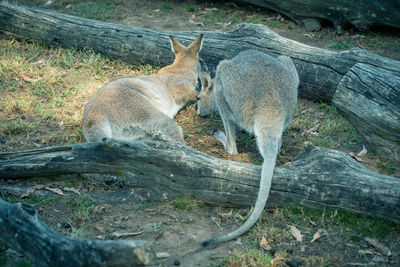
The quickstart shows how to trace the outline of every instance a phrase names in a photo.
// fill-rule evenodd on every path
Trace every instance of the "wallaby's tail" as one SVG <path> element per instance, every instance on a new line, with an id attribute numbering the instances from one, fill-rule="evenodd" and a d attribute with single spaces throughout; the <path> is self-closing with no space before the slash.
<path id="1" fill-rule="evenodd" d="M 243 234 L 249 230 L 257 221 L 261 215 L 264 209 L 266 202 L 268 198 L 270 189 L 273 172 L 279 147 L 280 136 L 270 136 L 266 137 L 262 136 L 258 136 L 257 139 L 258 147 L 264 159 L 262 167 L 261 175 L 260 184 L 258 195 L 253 212 L 243 225 L 231 233 L 207 240 L 202 242 L 202 246 L 207 246 L 214 243 L 225 242 L 233 239 Z"/>

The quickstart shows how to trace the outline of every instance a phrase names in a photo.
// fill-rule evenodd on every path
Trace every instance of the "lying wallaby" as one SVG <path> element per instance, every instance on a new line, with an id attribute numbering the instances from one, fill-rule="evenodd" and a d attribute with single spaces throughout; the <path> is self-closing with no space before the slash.
<path id="1" fill-rule="evenodd" d="M 201 245 L 206 246 L 213 243 L 228 241 L 240 236 L 251 228 L 261 215 L 269 195 L 273 171 L 278 153 L 280 149 L 282 136 L 284 130 L 292 120 L 293 115 L 297 101 L 299 78 L 295 67 L 290 57 L 282 56 L 276 58 L 255 50 L 249 50 L 240 53 L 231 60 L 225 60 L 219 63 L 213 84 L 209 75 L 202 72 L 201 77 L 203 86 L 197 106 L 197 114 L 204 116 L 218 110 L 223 121 L 226 135 L 221 131 L 214 132 L 214 136 L 223 144 L 226 151 L 231 154 L 237 154 L 236 141 L 236 125 L 255 135 L 257 139 L 257 146 L 264 159 L 262 167 L 260 185 L 258 196 L 253 212 L 244 224 L 236 230 L 228 234 L 205 241 Z"/>
<path id="2" fill-rule="evenodd" d="M 110 82 L 101 88 L 89 99 L 84 111 L 82 132 L 86 142 L 94 142 L 106 137 L 110 138 L 128 140 L 141 139 L 146 136 L 159 132 L 172 139 L 184 142 L 182 130 L 173 119 L 179 110 L 188 102 L 195 99 L 198 93 L 195 89 L 200 70 L 198 54 L 201 48 L 203 37 L 202 33 L 187 48 L 174 38 L 170 37 L 171 44 L 175 57 L 173 64 L 162 68 L 157 74 L 134 77 L 121 78 Z"/>

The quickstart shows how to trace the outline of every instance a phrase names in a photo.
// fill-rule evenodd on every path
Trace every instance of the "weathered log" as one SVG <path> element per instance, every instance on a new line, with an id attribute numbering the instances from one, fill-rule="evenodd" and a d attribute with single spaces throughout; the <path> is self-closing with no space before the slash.
<path id="1" fill-rule="evenodd" d="M 140 266 L 152 264 L 155 258 L 155 254 L 150 245 L 147 241 L 133 240 L 91 240 L 70 238 L 56 233 L 38 220 L 36 210 L 33 206 L 21 203 L 11 204 L 0 198 L 0 242 L 17 251 L 28 258 L 35 266 L 69 266 L 73 267 L 78 266 Z"/>
<path id="2" fill-rule="evenodd" d="M 260 166 L 218 159 L 192 149 L 183 144 L 153 140 L 123 142 L 110 139 L 106 139 L 99 143 L 88 143 L 20 152 L 0 153 L 0 176 L 4 179 L 17 179 L 21 178 L 51 176 L 70 173 L 105 173 L 114 175 L 124 180 L 126 185 L 139 189 L 139 193 L 146 189 L 146 195 L 154 200 L 185 195 L 193 195 L 206 202 L 223 206 L 247 207 L 253 205 L 258 191 L 260 175 Z M 270 198 L 268 202 L 268 206 L 279 206 L 294 202 L 309 206 L 329 207 L 354 211 L 366 214 L 374 214 L 400 222 L 400 179 L 375 173 L 363 167 L 348 155 L 338 151 L 310 146 L 290 164 L 275 168 Z"/>
<path id="3" fill-rule="evenodd" d="M 359 30 L 363 31 L 375 26 L 386 26 L 400 28 L 400 1 L 377 0 L 373 1 L 363 0 L 333 0 L 327 1 L 311 0 L 307 1 L 301 0 L 288 0 L 284 1 L 276 0 L 238 0 L 242 2 L 253 4 L 273 10 L 285 15 L 301 25 L 304 19 L 311 18 L 330 21 L 335 27 L 337 32 L 341 32 L 342 27 L 348 24 L 352 25 Z"/>
<path id="4" fill-rule="evenodd" d="M 0 5 L 0 34 L 22 40 L 26 39 L 39 41 L 51 45 L 82 48 L 89 47 L 112 58 L 119 58 L 129 63 L 138 64 L 143 62 L 165 65 L 169 64 L 173 61 L 168 35 L 173 35 L 186 44 L 191 42 L 200 32 L 172 32 L 143 29 L 85 19 L 59 13 L 49 10 L 23 6 L 18 6 L 3 2 Z M 257 49 L 273 55 L 285 54 L 291 57 L 296 65 L 300 78 L 299 96 L 304 98 L 315 100 L 322 100 L 330 102 L 341 79 L 355 63 L 362 63 L 381 68 L 390 72 L 394 75 L 400 76 L 400 62 L 393 60 L 359 49 L 354 49 L 340 53 L 308 46 L 282 37 L 270 30 L 266 26 L 253 24 L 240 24 L 235 30 L 228 32 L 206 32 L 200 56 L 206 63 L 210 72 L 214 71 L 220 60 L 234 57 L 240 52 L 247 49 Z"/>
<path id="5" fill-rule="evenodd" d="M 382 157 L 400 162 L 400 78 L 376 68 L 363 64 L 356 64 L 342 79 L 334 96 L 333 103 L 338 109 L 341 114 L 353 124 L 359 133 L 363 136 L 369 147 Z"/>

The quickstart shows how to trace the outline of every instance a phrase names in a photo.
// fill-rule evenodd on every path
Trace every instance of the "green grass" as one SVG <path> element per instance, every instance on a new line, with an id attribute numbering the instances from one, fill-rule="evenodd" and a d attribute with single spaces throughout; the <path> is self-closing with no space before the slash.
<path id="1" fill-rule="evenodd" d="M 68 12 L 68 13 L 73 15 L 91 19 L 101 20 L 105 20 L 111 18 L 115 7 L 106 1 L 98 3 L 94 2 L 85 2 L 81 3 L 73 4 L 70 9 L 63 9 L 63 12 Z"/>
<path id="2" fill-rule="evenodd" d="M 74 223 L 78 225 L 83 225 L 92 217 L 94 208 L 96 203 L 94 199 L 90 197 L 81 195 L 80 196 L 71 198 L 72 197 L 64 198 L 64 203 L 69 206 L 72 210 L 73 211 L 71 216 L 73 220 Z"/>
<path id="3" fill-rule="evenodd" d="M 108 80 L 121 76 L 129 76 L 154 73 L 160 67 L 143 64 L 137 67 L 128 65 L 119 60 L 113 61 L 89 49 L 66 49 L 58 47 L 51 47 L 34 42 L 26 43 L 6 39 L 2 39 L 0 43 L 0 64 L 1 68 L 0 95 L 0 130 L 3 134 L 13 136 L 7 139 L 6 143 L 2 145 L 2 151 L 36 148 L 34 144 L 38 142 L 53 145 L 68 144 L 82 142 L 81 128 L 83 112 L 83 108 L 89 97 Z"/>
<path id="4" fill-rule="evenodd" d="M 334 106 L 323 102 L 320 102 L 317 107 L 317 110 L 311 109 L 306 112 L 299 106 L 296 107 L 295 116 L 293 121 L 288 130 L 289 136 L 290 133 L 297 134 L 296 129 L 300 129 L 301 132 L 304 133 L 302 137 L 298 139 L 289 139 L 289 147 L 297 146 L 306 141 L 312 142 L 314 145 L 329 148 L 336 148 L 337 144 L 341 144 L 348 145 L 353 143 L 362 144 L 362 138 L 351 124 L 339 114 Z M 284 145 L 281 150 L 286 152 L 287 148 Z"/>
<path id="5" fill-rule="evenodd" d="M 353 213 L 352 212 L 330 209 L 316 209 L 305 207 L 295 204 L 289 204 L 281 209 L 277 209 L 272 213 L 266 213 L 244 238 L 244 242 L 241 243 L 247 248 L 240 251 L 236 251 L 230 256 L 212 263 L 208 266 L 270 266 L 273 259 L 275 266 L 281 266 L 286 260 L 291 258 L 286 251 L 287 244 L 293 242 L 294 238 L 289 231 L 287 225 L 292 225 L 297 227 L 304 234 L 308 232 L 303 238 L 302 244 L 307 245 L 313 233 L 319 229 L 323 229 L 327 231 L 329 237 L 321 237 L 326 243 L 326 238 L 339 238 L 345 240 L 342 242 L 357 243 L 363 241 L 365 237 L 384 239 L 389 238 L 394 234 L 400 233 L 400 225 L 392 222 L 386 221 L 380 218 Z M 327 255 L 314 256 L 311 254 L 304 259 L 306 266 L 331 266 L 334 262 L 338 264 L 343 264 L 343 257 L 340 252 L 332 252 Z M 273 257 L 266 251 L 260 250 L 259 242 L 261 237 L 267 238 L 270 245 L 277 249 Z M 279 248 L 279 244 L 285 244 L 283 250 Z"/>
<path id="6" fill-rule="evenodd" d="M 11 203 L 16 203 L 23 202 L 29 204 L 30 204 L 36 207 L 39 206 L 47 205 L 48 204 L 56 201 L 58 200 L 54 197 L 41 197 L 33 195 L 32 194 L 22 199 L 14 196 L 10 194 L 3 194 L 1 197 L 6 201 L 10 202 Z"/>
<path id="7" fill-rule="evenodd" d="M 29 130 L 31 126 L 25 121 L 21 119 L 16 119 L 16 120 L 6 123 L 1 123 L 0 126 L 0 131 L 4 133 L 2 134 L 9 135 L 16 135 L 29 131 Z"/>
<path id="8" fill-rule="evenodd" d="M 186 10 L 189 12 L 195 12 L 197 8 L 196 7 L 195 5 L 189 4 L 186 6 Z"/>
<path id="9" fill-rule="evenodd" d="M 395 162 L 389 160 L 385 160 L 378 158 L 377 161 L 377 167 L 381 169 L 381 170 L 386 172 L 387 173 L 392 174 L 396 173 L 397 169 L 395 166 L 396 166 Z"/>
<path id="10" fill-rule="evenodd" d="M 332 43 L 327 46 L 329 49 L 338 50 L 345 50 L 354 47 L 355 45 L 354 41 L 348 40 L 347 40 L 343 42 L 338 42 Z"/>
<path id="11" fill-rule="evenodd" d="M 201 201 L 196 199 L 194 196 L 187 196 L 185 197 L 178 197 L 174 200 L 173 200 L 171 204 L 174 209 L 178 210 L 187 211 L 191 211 L 200 207 L 204 206 L 204 202 Z"/>
<path id="12" fill-rule="evenodd" d="M 350 227 L 353 233 L 353 235 L 361 237 L 384 238 L 395 232 L 400 232 L 400 225 L 377 217 L 363 215 L 343 210 L 323 209 L 314 209 L 301 206 L 295 204 L 291 204 L 282 209 L 282 212 L 286 219 L 297 225 L 306 226 L 313 226 L 310 220 L 316 224 L 328 228 L 336 226 L 345 227 Z"/>
<path id="13" fill-rule="evenodd" d="M 166 3 L 162 3 L 160 6 L 161 11 L 164 13 L 168 13 L 172 8 L 172 6 L 170 4 Z"/>

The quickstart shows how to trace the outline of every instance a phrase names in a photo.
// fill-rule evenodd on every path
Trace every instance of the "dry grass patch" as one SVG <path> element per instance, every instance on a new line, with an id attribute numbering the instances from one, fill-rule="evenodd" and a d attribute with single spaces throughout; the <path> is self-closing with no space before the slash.
<path id="1" fill-rule="evenodd" d="M 0 44 L 0 128 L 2 133 L 1 151 L 7 151 L 36 148 L 37 147 L 82 142 L 81 130 L 83 110 L 88 98 L 99 88 L 108 81 L 123 76 L 133 76 L 153 72 L 157 70 L 151 66 L 132 67 L 120 61 L 113 61 L 88 49 L 81 51 L 74 49 L 68 49 L 49 47 L 36 43 L 24 43 L 13 40 L 3 40 Z"/>

